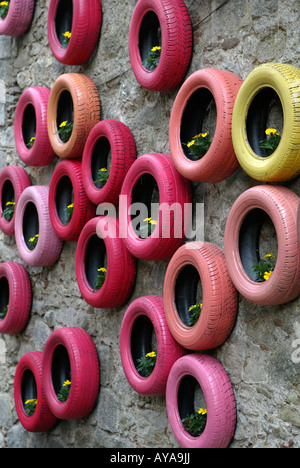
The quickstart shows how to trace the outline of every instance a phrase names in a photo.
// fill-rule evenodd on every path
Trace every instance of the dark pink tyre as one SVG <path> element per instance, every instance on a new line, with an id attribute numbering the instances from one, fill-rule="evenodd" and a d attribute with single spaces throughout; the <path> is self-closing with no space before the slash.
<path id="1" fill-rule="evenodd" d="M 32 186 L 24 190 L 19 200 L 16 211 L 15 226 L 15 232 L 16 242 L 21 258 L 27 265 L 34 266 L 49 266 L 54 264 L 58 259 L 62 249 L 63 241 L 57 235 L 53 228 L 50 217 L 48 201 L 49 195 L 49 187 L 45 186 Z"/>
<path id="2" fill-rule="evenodd" d="M 138 393 L 144 395 L 164 395 L 168 376 L 171 368 L 178 358 L 185 354 L 185 350 L 175 341 L 170 332 L 164 315 L 163 298 L 159 296 L 146 296 L 137 299 L 130 305 L 125 314 L 122 323 L 120 335 L 120 353 L 123 369 L 127 379 L 132 388 Z M 156 358 L 155 366 L 150 375 L 147 375 L 150 371 L 138 370 L 139 364 L 139 360 L 145 358 L 147 354 L 155 352 Z"/>
<path id="3" fill-rule="evenodd" d="M 132 165 L 125 177 L 121 192 L 119 214 L 121 234 L 129 251 L 137 258 L 159 261 L 170 258 L 182 244 L 185 237 L 185 204 L 191 203 L 191 190 L 190 183 L 177 172 L 170 156 L 165 154 L 150 153 L 139 157 Z"/>
<path id="4" fill-rule="evenodd" d="M 35 0 L 10 0 L 10 3 L 8 13 L 5 19 L 0 19 L 0 35 L 15 36 L 20 36 L 24 34 L 29 29 L 32 19 L 34 11 L 35 5 Z"/>
<path id="5" fill-rule="evenodd" d="M 58 61 L 67 65 L 80 65 L 88 62 L 94 51 L 98 42 L 101 28 L 101 0 L 66 0 L 51 0 L 49 5 L 48 18 L 48 36 L 49 44 L 53 54 Z M 71 33 L 67 44 L 63 43 L 66 40 L 65 33 Z"/>
<path id="6" fill-rule="evenodd" d="M 15 166 L 6 166 L 0 173 L 0 229 L 7 235 L 14 235 L 15 231 L 15 214 L 17 205 L 20 197 L 25 188 L 29 187 L 31 184 L 30 178 L 25 169 Z M 8 207 L 13 210 L 7 215 L 5 211 Z"/>
<path id="7" fill-rule="evenodd" d="M 91 337 L 85 330 L 75 327 L 64 327 L 56 330 L 51 334 L 46 343 L 43 354 L 43 383 L 46 399 L 51 412 L 58 418 L 64 420 L 77 419 L 82 418 L 90 414 L 95 405 L 99 390 L 100 382 L 100 375 L 99 362 L 96 347 Z M 61 390 L 66 388 L 69 390 L 69 394 L 64 398 L 61 397 Z"/>
<path id="8" fill-rule="evenodd" d="M 14 396 L 16 411 L 20 422 L 25 429 L 30 432 L 46 432 L 50 430 L 55 426 L 57 419 L 50 411 L 46 400 L 43 386 L 42 377 L 43 370 L 42 366 L 43 354 L 42 352 L 31 352 L 24 355 L 20 360 L 16 369 L 14 381 Z M 25 403 L 31 400 L 36 400 L 36 406 L 33 414 L 27 413 L 26 410 L 28 407 Z"/>
<path id="9" fill-rule="evenodd" d="M 123 305 L 129 297 L 132 291 L 135 282 L 136 270 L 136 262 L 134 258 L 127 249 L 123 239 L 119 237 L 119 220 L 111 217 L 96 217 L 88 222 L 83 229 L 80 235 L 77 246 L 75 264 L 77 280 L 80 291 L 83 297 L 87 303 L 96 308 L 114 308 Z M 98 279 L 99 273 L 105 273 L 105 282 L 98 288 Z"/>
<path id="10" fill-rule="evenodd" d="M 27 324 L 31 308 L 31 302 L 32 296 L 30 279 L 26 269 L 23 265 L 15 262 L 8 262 L 0 264 L 0 334 L 16 334 L 21 332 Z"/>
<path id="11" fill-rule="evenodd" d="M 87 222 L 95 216 L 96 212 L 96 206 L 88 199 L 84 188 L 82 170 L 82 163 L 79 161 L 72 161 L 66 160 L 59 163 L 54 171 L 50 182 L 49 191 L 49 212 L 53 228 L 59 238 L 65 241 L 77 241 L 82 229 Z"/>
<path id="12" fill-rule="evenodd" d="M 110 203 L 114 205 L 118 205 L 120 192 L 125 176 L 132 164 L 136 159 L 136 148 L 134 139 L 132 133 L 128 127 L 121 122 L 114 120 L 108 119 L 100 122 L 93 128 L 86 142 L 83 154 L 82 163 L 82 171 L 85 190 L 89 199 L 96 205 L 103 203 Z M 100 178 L 101 172 L 110 176 L 105 183 Z"/>
<path id="13" fill-rule="evenodd" d="M 30 166 L 45 166 L 51 163 L 55 157 L 55 154 L 49 140 L 47 124 L 47 112 L 50 93 L 50 89 L 43 87 L 31 87 L 24 91 L 20 98 L 16 109 L 14 125 L 15 142 L 17 151 L 20 158 L 24 163 Z"/>
<path id="14" fill-rule="evenodd" d="M 192 35 L 192 25 L 188 10 L 183 0 L 139 0 L 136 5 L 131 20 L 129 32 L 129 53 L 132 69 L 139 84 L 147 89 L 155 91 L 167 91 L 175 88 L 181 83 L 185 76 L 191 59 L 193 38 Z M 153 47 L 161 47 L 159 62 L 155 69 L 148 66 L 144 62 L 149 56 Z"/>
<path id="15" fill-rule="evenodd" d="M 166 404 L 169 421 L 175 437 L 182 448 L 228 448 L 234 435 L 236 424 L 236 406 L 234 394 L 230 380 L 222 365 L 213 357 L 203 354 L 191 354 L 180 358 L 171 369 L 168 379 L 166 391 Z M 192 435 L 184 426 L 181 420 L 198 412 L 200 408 L 207 409 L 207 418 L 204 430 L 199 436 Z"/>

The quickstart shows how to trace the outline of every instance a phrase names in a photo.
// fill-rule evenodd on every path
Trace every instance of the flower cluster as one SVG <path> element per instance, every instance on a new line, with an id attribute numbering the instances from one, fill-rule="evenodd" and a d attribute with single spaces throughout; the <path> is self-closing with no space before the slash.
<path id="1" fill-rule="evenodd" d="M 74 203 L 72 203 L 68 205 L 67 208 L 65 208 L 66 213 L 67 217 L 67 224 L 69 223 L 72 217 L 74 208 Z"/>
<path id="2" fill-rule="evenodd" d="M 207 152 L 211 144 L 210 136 L 209 133 L 205 132 L 206 133 L 200 133 L 194 136 L 192 140 L 186 144 L 189 150 L 191 156 L 193 156 L 197 158 L 197 159 L 201 159 Z"/>
<path id="3" fill-rule="evenodd" d="M 106 268 L 102 267 L 103 268 L 98 269 L 98 274 L 96 280 L 95 288 L 93 289 L 97 290 L 100 289 L 103 285 L 105 281 L 107 272 Z"/>
<path id="4" fill-rule="evenodd" d="M 160 58 L 161 52 L 161 48 L 160 46 L 156 46 L 152 48 L 150 53 L 148 57 L 142 62 L 142 65 L 149 71 L 153 71 L 158 65 Z"/>
<path id="5" fill-rule="evenodd" d="M 147 353 L 145 357 L 142 358 L 137 360 L 138 364 L 137 371 L 144 377 L 148 377 L 152 372 L 155 366 L 157 357 L 156 353 L 153 351 L 148 353 Z"/>
<path id="6" fill-rule="evenodd" d="M 63 386 L 57 395 L 58 400 L 61 402 L 66 402 L 69 396 L 71 388 L 71 381 L 67 380 L 66 380 L 63 385 Z"/>
<path id="7" fill-rule="evenodd" d="M 39 235 L 40 234 L 36 234 L 36 235 L 29 239 L 29 246 L 28 246 L 30 250 L 34 250 L 34 249 L 36 246 L 38 241 Z"/>
<path id="8" fill-rule="evenodd" d="M 5 208 L 1 214 L 1 217 L 5 217 L 3 218 L 8 222 L 10 222 L 13 217 L 15 208 L 15 202 L 7 202 L 5 206 Z"/>
<path id="9" fill-rule="evenodd" d="M 142 221 L 147 224 L 141 225 L 140 224 L 139 233 L 139 237 L 144 238 L 145 238 L 149 237 L 157 224 L 157 221 L 152 219 L 151 217 L 143 219 L 145 220 Z"/>
<path id="10" fill-rule="evenodd" d="M 267 138 L 261 141 L 260 144 L 260 148 L 265 149 L 266 156 L 270 156 L 277 148 L 281 140 L 281 137 L 278 132 L 275 128 L 268 128 L 265 132 Z"/>
<path id="11" fill-rule="evenodd" d="M 94 179 L 94 184 L 100 183 L 100 188 L 104 188 L 103 187 L 106 183 L 108 179 L 109 175 L 109 171 L 107 171 L 107 168 L 102 168 L 98 170 L 98 177 L 95 181 Z"/>
<path id="12" fill-rule="evenodd" d="M 8 1 L 3 1 L 1 2 L 0 3 L 0 16 L 3 21 L 6 17 L 8 13 L 10 2 Z"/>
<path id="13" fill-rule="evenodd" d="M 182 423 L 186 431 L 191 435 L 195 437 L 197 437 L 201 435 L 205 428 L 207 419 L 207 409 L 200 408 L 198 412 L 191 415 L 189 415 L 185 418 L 181 420 Z"/>
<path id="14" fill-rule="evenodd" d="M 202 302 L 201 304 L 197 304 L 193 305 L 189 308 L 190 316 L 190 320 L 189 325 L 190 327 L 195 325 L 199 318 L 202 308 Z"/>
<path id="15" fill-rule="evenodd" d="M 71 37 L 71 33 L 70 31 L 66 31 L 66 32 L 62 34 L 63 38 L 62 43 L 62 47 L 66 48 L 68 45 L 70 41 Z"/>
<path id="16" fill-rule="evenodd" d="M 256 277 L 255 281 L 258 282 L 262 282 L 266 281 L 270 278 L 273 273 L 275 266 L 275 259 L 274 254 L 270 253 L 263 256 L 264 260 L 262 260 L 257 264 L 253 265 L 252 268 L 255 272 L 256 273 Z"/>
<path id="17" fill-rule="evenodd" d="M 28 149 L 31 149 L 33 146 L 35 142 L 36 136 L 33 136 L 29 141 L 26 146 L 27 146 Z"/>
<path id="18" fill-rule="evenodd" d="M 66 121 L 65 121 L 61 123 L 58 130 L 57 130 L 56 134 L 58 134 L 61 140 L 65 143 L 70 139 L 73 129 L 73 123 Z"/>
<path id="19" fill-rule="evenodd" d="M 30 399 L 25 402 L 25 411 L 27 415 L 28 416 L 32 416 L 34 413 L 36 409 L 37 403 L 37 399 Z"/>

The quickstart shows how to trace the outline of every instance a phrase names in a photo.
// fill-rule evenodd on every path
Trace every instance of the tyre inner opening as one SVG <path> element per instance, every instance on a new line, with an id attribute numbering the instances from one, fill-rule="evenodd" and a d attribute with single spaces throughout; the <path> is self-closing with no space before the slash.
<path id="1" fill-rule="evenodd" d="M 134 364 L 137 369 L 138 365 L 138 360 L 145 357 L 147 353 L 153 352 L 157 353 L 157 349 L 156 336 L 153 325 L 150 319 L 145 315 L 140 315 L 136 320 L 133 326 L 131 337 L 131 353 Z"/>
<path id="2" fill-rule="evenodd" d="M 0 318 L 2 313 L 3 314 L 6 309 L 7 305 L 9 305 L 9 283 L 6 277 L 1 277 L 0 282 Z"/>
<path id="3" fill-rule="evenodd" d="M 102 137 L 98 139 L 98 140 L 95 146 L 92 154 L 91 165 L 91 173 L 93 181 L 98 180 L 99 176 L 99 170 L 104 168 L 108 171 L 110 170 L 111 160 L 111 147 L 109 141 L 106 137 Z M 94 183 L 98 189 L 102 188 L 101 181 Z"/>
<path id="4" fill-rule="evenodd" d="M 142 62 L 149 57 L 152 48 L 157 46 L 161 46 L 162 39 L 161 38 L 161 29 L 159 21 L 157 16 L 152 10 L 146 13 L 143 19 L 139 33 L 139 50 Z"/>
<path id="5" fill-rule="evenodd" d="M 149 174 L 144 174 L 137 182 L 133 188 L 132 192 L 131 209 L 131 218 L 133 227 L 137 235 L 141 237 L 147 237 L 147 232 L 148 223 L 147 219 L 151 217 L 151 221 L 158 221 L 159 211 L 159 192 L 158 185 L 154 177 Z M 155 225 L 152 225 L 153 231 L 155 229 Z"/>
<path id="6" fill-rule="evenodd" d="M 95 234 L 90 239 L 87 246 L 85 256 L 85 272 L 88 283 L 93 290 L 97 282 L 97 277 L 99 274 L 98 270 L 101 268 L 107 268 L 107 260 L 106 249 L 105 245 L 104 240 L 100 238 Z"/>
<path id="7" fill-rule="evenodd" d="M 181 381 L 178 389 L 177 402 L 180 419 L 184 419 L 198 412 L 200 408 L 207 409 L 205 398 L 201 387 L 196 379 L 191 375 L 185 375 Z"/>
<path id="8" fill-rule="evenodd" d="M 255 281 L 256 275 L 252 267 L 260 262 L 266 254 L 273 253 L 275 262 L 278 254 L 278 247 L 276 231 L 272 221 L 265 211 L 259 209 L 255 209 L 250 211 L 243 221 L 240 231 L 239 238 L 239 251 L 240 257 L 243 267 L 249 278 Z"/>
<path id="9" fill-rule="evenodd" d="M 74 113 L 73 100 L 70 92 L 66 90 L 61 93 L 61 94 L 58 101 L 57 112 L 57 119 L 56 123 L 57 125 L 57 129 L 59 129 L 61 124 L 64 122 L 73 123 L 74 121 Z"/>
<path id="10" fill-rule="evenodd" d="M 199 159 L 194 155 L 191 155 L 187 144 L 194 139 L 194 137 L 200 133 L 209 133 L 211 142 L 212 142 L 215 133 L 217 116 L 217 110 L 215 100 L 211 92 L 206 88 L 198 88 L 192 95 L 188 101 L 183 112 L 182 117 L 180 133 L 180 139 L 183 152 L 187 158 L 194 161 Z"/>
<path id="11" fill-rule="evenodd" d="M 70 32 L 72 31 L 73 15 L 73 0 L 60 0 L 57 9 L 55 20 L 55 27 L 58 40 L 62 45 L 64 39 L 63 34 L 68 31 Z"/>
<path id="12" fill-rule="evenodd" d="M 65 381 L 70 380 L 68 381 L 72 382 L 71 369 L 70 361 L 68 353 L 66 348 L 62 345 L 58 345 L 55 350 L 53 354 L 51 371 L 53 387 L 56 394 L 58 394 L 62 388 Z"/>
<path id="13" fill-rule="evenodd" d="M 21 389 L 21 396 L 23 404 L 24 405 L 25 405 L 26 400 L 37 399 L 37 390 L 36 381 L 33 373 L 30 369 L 26 369 L 23 374 L 22 378 Z"/>
<path id="14" fill-rule="evenodd" d="M 7 202 L 14 202 L 15 200 L 15 194 L 13 185 L 10 180 L 6 180 L 3 185 L 3 187 L 1 197 L 1 205 L 2 211 L 4 211 L 6 207 Z"/>
<path id="15" fill-rule="evenodd" d="M 31 244 L 29 240 L 39 234 L 39 222 L 38 213 L 35 205 L 31 202 L 29 202 L 26 207 L 24 212 L 23 221 L 23 235 L 25 243 L 30 250 Z"/>
<path id="16" fill-rule="evenodd" d="M 23 139 L 26 146 L 30 143 L 31 138 L 32 138 L 36 136 L 36 114 L 34 106 L 32 104 L 28 104 L 26 108 L 24 114 L 22 124 L 22 129 Z"/>
<path id="17" fill-rule="evenodd" d="M 68 176 L 63 176 L 60 180 L 57 186 L 55 201 L 56 203 L 56 208 L 57 214 L 61 222 L 66 226 L 69 222 L 68 217 L 67 208 L 70 204 L 74 203 L 74 195 L 72 183 Z"/>
<path id="18" fill-rule="evenodd" d="M 179 316 L 181 320 L 185 325 L 190 326 L 191 313 L 189 310 L 192 305 L 201 304 L 203 301 L 203 297 L 201 281 L 199 273 L 197 269 L 192 265 L 187 265 L 180 271 L 176 280 L 175 287 L 175 303 L 177 310 Z"/>
<path id="19" fill-rule="evenodd" d="M 267 138 L 265 131 L 269 128 L 275 128 L 282 137 L 284 118 L 282 105 L 280 99 L 275 90 L 271 88 L 265 88 L 258 92 L 252 101 L 249 108 L 246 120 L 246 127 L 248 142 L 254 152 L 259 156 L 264 157 L 268 157 L 265 149 L 260 147 L 262 141 Z"/>

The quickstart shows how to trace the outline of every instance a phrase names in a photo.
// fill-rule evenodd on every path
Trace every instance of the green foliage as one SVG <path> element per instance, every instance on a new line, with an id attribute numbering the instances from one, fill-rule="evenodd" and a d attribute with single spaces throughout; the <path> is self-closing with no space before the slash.
<path id="1" fill-rule="evenodd" d="M 137 370 L 143 377 L 147 377 L 151 374 L 154 369 L 156 362 L 157 357 L 155 352 L 151 352 L 147 354 L 146 355 L 146 356 L 142 358 L 137 360 L 138 364 Z"/>
<path id="2" fill-rule="evenodd" d="M 189 151 L 191 156 L 195 156 L 198 160 L 200 159 L 206 154 L 210 147 L 211 143 L 211 141 L 209 133 L 201 133 L 199 134 L 194 136 L 194 137 L 191 141 L 184 145 L 189 148 Z"/>
<path id="3" fill-rule="evenodd" d="M 152 48 L 150 53 L 148 57 L 142 62 L 142 65 L 149 71 L 153 71 L 158 65 L 160 59 L 161 51 L 161 47 L 157 46 Z"/>
<path id="4" fill-rule="evenodd" d="M 1 217 L 5 217 L 3 218 L 8 222 L 10 222 L 13 217 L 15 208 L 15 202 L 7 202 L 5 208 L 1 214 Z"/>
<path id="5" fill-rule="evenodd" d="M 201 408 L 198 412 L 191 415 L 189 415 L 185 418 L 181 420 L 182 423 L 186 431 L 191 435 L 195 437 L 197 437 L 201 435 L 205 428 L 207 420 L 207 410 L 205 410 Z"/>
<path id="6" fill-rule="evenodd" d="M 103 188 L 107 181 L 109 177 L 109 170 L 108 172 L 106 168 L 102 168 L 98 170 L 98 177 L 95 181 L 94 179 L 94 184 L 100 183 L 100 188 Z"/>

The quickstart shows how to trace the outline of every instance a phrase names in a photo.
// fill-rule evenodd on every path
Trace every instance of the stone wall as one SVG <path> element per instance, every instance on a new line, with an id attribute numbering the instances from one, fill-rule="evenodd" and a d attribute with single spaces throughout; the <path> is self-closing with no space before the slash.
<path id="1" fill-rule="evenodd" d="M 132 296 L 123 307 L 116 309 L 93 309 L 81 298 L 75 275 L 75 242 L 65 242 L 59 262 L 48 268 L 27 267 L 33 288 L 33 301 L 30 319 L 24 332 L 16 336 L 0 336 L 0 447 L 119 447 L 178 447 L 168 422 L 164 397 L 142 397 L 129 386 L 122 368 L 119 353 L 119 331 L 126 308 L 135 298 L 150 294 L 162 294 L 164 275 L 168 262 L 139 261 L 136 283 Z M 16 154 L 13 126 L 15 109 L 22 92 L 29 86 L 52 86 L 60 74 L 73 71 L 88 74 L 96 83 L 101 101 L 101 119 L 115 119 L 126 123 L 133 133 L 139 156 L 148 152 L 169 153 L 168 126 L 171 109 L 178 90 L 160 93 L 147 91 L 138 84 L 131 69 L 128 53 L 128 29 L 136 0 L 102 0 L 103 21 L 99 46 L 89 63 L 83 66 L 64 66 L 55 60 L 49 48 L 47 34 L 47 13 L 49 0 L 40 0 L 36 6 L 32 25 L 24 36 L 16 38 L 0 37 L 0 170 L 7 165 L 25 166 Z M 211 354 L 223 364 L 233 384 L 237 406 L 237 428 L 231 447 L 258 447 L 300 446 L 300 365 L 292 361 L 293 341 L 300 338 L 299 299 L 280 306 L 257 306 L 240 296 L 236 325 L 228 340 Z M 193 56 L 188 75 L 201 68 L 212 67 L 233 71 L 244 79 L 256 66 L 269 61 L 299 65 L 299 0 L 207 0 L 203 1 L 185 0 L 193 23 L 194 43 Z M 13 390 L 14 372 L 19 359 L 27 352 L 43 349 L 52 330 L 65 326 L 82 327 L 93 337 L 99 355 L 101 371 L 101 388 L 95 409 L 86 419 L 73 421 L 62 421 L 48 434 L 28 434 L 19 423 L 14 406 Z M 194 200 L 205 206 L 205 239 L 223 248 L 225 222 L 233 202 L 246 189 L 259 183 L 246 175 L 241 168 L 227 180 L 216 184 L 192 183 Z M 14 239 L 0 233 L 0 261 L 21 261 Z M 52 173 L 58 162 L 57 157 L 51 165 L 43 168 L 25 167 L 33 184 L 49 185 Z M 300 185 L 297 179 L 284 184 L 300 196 Z"/>

